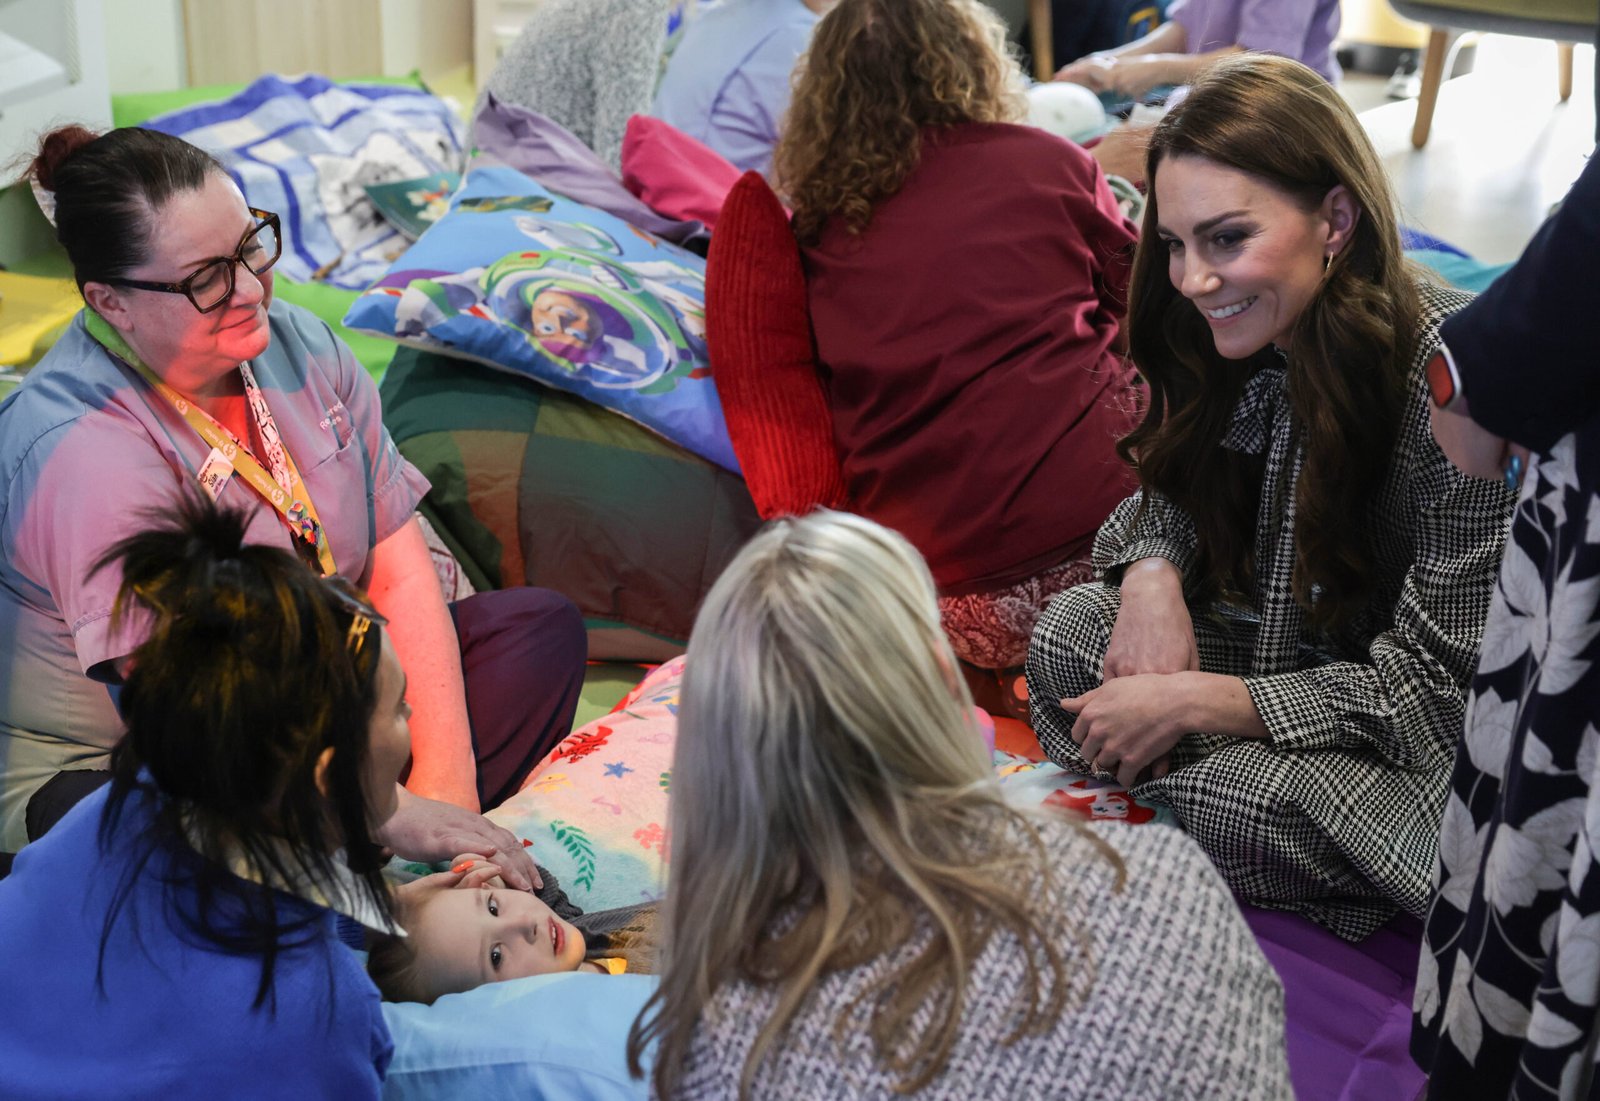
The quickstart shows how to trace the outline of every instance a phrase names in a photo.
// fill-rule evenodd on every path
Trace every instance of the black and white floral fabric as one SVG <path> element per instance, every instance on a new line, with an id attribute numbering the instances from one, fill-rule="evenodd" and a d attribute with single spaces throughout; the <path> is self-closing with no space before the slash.
<path id="1" fill-rule="evenodd" d="M 1467 721 L 1444 814 L 1431 904 L 1416 987 L 1413 1055 L 1431 1075 L 1430 1097 L 1580 1098 L 1596 1095 L 1596 1046 L 1600 1039 L 1600 758 L 1600 442 L 1600 422 L 1560 441 L 1533 465 L 1518 505 L 1471 695 Z"/>

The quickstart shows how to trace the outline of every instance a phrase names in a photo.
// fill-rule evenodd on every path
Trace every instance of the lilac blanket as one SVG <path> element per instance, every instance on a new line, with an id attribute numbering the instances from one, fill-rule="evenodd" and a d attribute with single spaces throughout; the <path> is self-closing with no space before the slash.
<path id="1" fill-rule="evenodd" d="M 1426 1079 L 1410 1057 L 1411 1004 L 1421 936 L 1421 924 L 1411 917 L 1399 917 L 1358 945 L 1349 944 L 1299 915 L 1240 906 L 1263 951 L 1280 975 L 1286 994 L 1288 1060 L 1294 1089 L 1300 1101 L 1410 1101 L 1420 1096 Z"/>

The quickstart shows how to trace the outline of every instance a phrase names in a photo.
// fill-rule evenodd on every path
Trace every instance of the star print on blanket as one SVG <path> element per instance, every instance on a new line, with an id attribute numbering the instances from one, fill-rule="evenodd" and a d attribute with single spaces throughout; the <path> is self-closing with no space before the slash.
<path id="1" fill-rule="evenodd" d="M 683 664 L 681 656 L 652 671 L 612 712 L 574 731 L 534 770 L 519 793 L 487 816 L 533 843 L 534 858 L 554 872 L 575 904 L 589 912 L 660 898 L 663 888 L 669 780 L 676 732 L 676 715 Z"/>

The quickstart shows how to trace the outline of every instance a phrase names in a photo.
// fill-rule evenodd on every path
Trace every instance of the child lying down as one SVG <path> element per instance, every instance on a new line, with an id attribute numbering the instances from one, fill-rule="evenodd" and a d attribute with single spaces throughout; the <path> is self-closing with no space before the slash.
<path id="1" fill-rule="evenodd" d="M 587 970 L 605 974 L 652 972 L 656 903 L 585 913 L 571 902 L 548 869 L 539 868 L 545 885 L 535 894 L 505 887 L 496 865 L 474 856 L 464 856 L 451 871 L 429 875 L 395 888 L 395 917 L 408 936 L 381 936 L 371 944 L 367 971 L 385 1000 L 431 1003 L 443 995 L 468 990 L 487 983 L 536 975 Z"/>

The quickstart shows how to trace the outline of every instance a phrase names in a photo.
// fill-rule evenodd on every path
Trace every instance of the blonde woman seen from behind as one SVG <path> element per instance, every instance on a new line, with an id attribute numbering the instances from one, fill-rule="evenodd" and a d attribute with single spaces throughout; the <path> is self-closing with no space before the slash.
<path id="1" fill-rule="evenodd" d="M 661 915 L 661 985 L 635 1024 L 628 1054 L 637 1074 L 646 1048 L 655 1045 L 651 1095 L 665 1098 L 828 1097 L 1110 1096 L 1213 1097 L 1221 1081 L 1243 1098 L 1288 1098 L 1282 989 L 1210 863 L 1186 836 L 1160 826 L 1095 825 L 1026 814 L 1005 803 L 971 717 L 970 702 L 940 626 L 932 579 L 917 552 L 901 536 L 860 517 L 821 511 L 770 525 L 736 558 L 705 600 L 690 643 L 673 776 L 670 884 Z"/>

